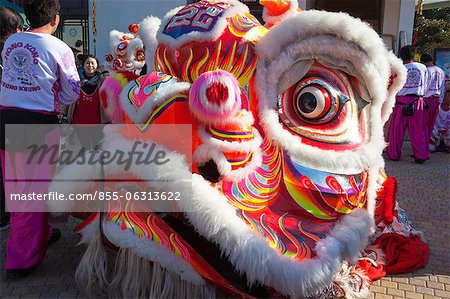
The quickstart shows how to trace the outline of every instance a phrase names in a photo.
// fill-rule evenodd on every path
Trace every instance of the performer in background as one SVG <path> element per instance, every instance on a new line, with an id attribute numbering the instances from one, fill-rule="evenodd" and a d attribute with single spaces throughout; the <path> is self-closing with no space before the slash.
<path id="1" fill-rule="evenodd" d="M 35 137 L 37 125 L 46 124 L 57 124 L 60 104 L 70 104 L 78 99 L 80 88 L 79 78 L 71 49 L 63 42 L 52 35 L 57 29 L 60 19 L 60 0 L 27 0 L 24 4 L 25 13 L 32 30 L 13 35 L 6 41 L 2 54 L 4 66 L 2 77 L 2 87 L 0 93 L 1 123 L 3 131 L 6 124 L 31 124 L 35 126 L 23 126 L 22 132 L 10 138 L 2 132 L 5 137 L 2 141 L 1 160 L 4 167 L 3 171 L 7 204 L 9 205 L 8 199 L 11 194 L 29 194 L 33 192 L 43 194 L 48 193 L 48 183 L 38 182 L 36 178 L 52 178 L 54 167 L 46 158 L 39 162 L 37 157 L 29 161 L 30 153 L 29 149 L 16 148 L 8 153 L 3 146 L 8 137 L 8 144 L 16 144 L 18 139 L 24 136 Z M 5 266 L 7 280 L 14 280 L 29 274 L 40 264 L 45 256 L 47 244 L 59 239 L 61 232 L 56 229 L 52 229 L 48 223 L 48 213 L 40 212 L 11 212 L 10 231 L 7 241 Z M 59 131 L 53 130 L 42 134 L 41 142 L 46 145 L 59 144 Z M 34 209 L 43 208 L 45 202 L 27 201 L 27 207 Z"/>
<path id="2" fill-rule="evenodd" d="M 421 62 L 427 67 L 427 71 L 428 79 L 427 88 L 424 95 L 424 99 L 427 103 L 428 107 L 426 111 L 427 117 L 427 121 L 429 136 L 431 136 L 437 116 L 439 112 L 439 106 L 442 102 L 444 97 L 445 91 L 445 74 L 443 70 L 437 66 L 433 64 L 433 60 L 430 54 L 425 53 L 421 55 Z"/>
<path id="3" fill-rule="evenodd" d="M 427 119 L 423 97 L 427 86 L 427 74 L 426 67 L 422 64 L 413 61 L 414 51 L 412 46 L 406 46 L 400 49 L 400 57 L 403 61 L 404 65 L 407 69 L 407 81 L 401 90 L 397 93 L 396 102 L 391 117 L 388 134 L 388 142 L 387 153 L 389 158 L 394 161 L 400 160 L 405 131 L 407 128 L 413 150 L 415 162 L 420 164 L 429 159 L 429 154 L 428 144 L 429 136 L 427 123 Z"/>
<path id="4" fill-rule="evenodd" d="M 443 100 L 440 105 L 438 115 L 431 135 L 429 148 L 432 153 L 437 151 L 450 153 L 450 80 L 447 80 L 445 86 L 445 95 Z"/>

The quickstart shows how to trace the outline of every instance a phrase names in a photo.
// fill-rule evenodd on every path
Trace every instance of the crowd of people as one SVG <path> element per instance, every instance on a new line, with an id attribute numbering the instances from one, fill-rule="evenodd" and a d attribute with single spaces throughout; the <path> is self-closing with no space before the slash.
<path id="1" fill-rule="evenodd" d="M 407 81 L 396 97 L 396 101 L 390 122 L 387 139 L 388 139 L 387 153 L 390 160 L 397 161 L 401 159 L 402 149 L 405 132 L 407 128 L 413 151 L 413 157 L 416 163 L 422 164 L 430 158 L 430 152 L 439 151 L 449 152 L 449 148 L 450 142 L 448 133 L 449 89 L 445 82 L 445 74 L 443 70 L 433 64 L 433 60 L 430 54 L 426 53 L 421 55 L 421 62 L 414 62 L 414 48 L 411 46 L 405 46 L 400 49 L 399 55 L 403 62 L 407 70 Z M 439 121 L 436 120 L 439 114 Z"/>
<path id="2" fill-rule="evenodd" d="M 48 163 L 47 167 L 40 162 L 26 160 L 30 157 L 26 151 L 9 152 L 5 150 L 5 124 L 59 124 L 62 115 L 74 124 L 81 125 L 77 132 L 83 147 L 90 149 L 97 143 L 101 136 L 92 134 L 84 125 L 106 122 L 100 103 L 99 90 L 104 74 L 99 70 L 97 58 L 91 55 L 85 57 L 80 70 L 76 66 L 74 55 L 71 48 L 53 35 L 59 25 L 60 17 L 60 0 L 47 0 L 43 1 L 29 0 L 24 3 L 25 14 L 30 26 L 29 30 L 23 31 L 24 19 L 12 9 L 2 7 L 0 11 L 2 61 L 1 62 L 2 78 L 0 90 L 0 117 L 2 130 L 1 155 L 2 176 L 14 171 L 16 182 L 6 184 L 2 178 L 1 199 L 1 223 L 2 229 L 10 227 L 7 242 L 5 266 L 7 280 L 13 280 L 27 275 L 36 269 L 45 256 L 47 245 L 57 241 L 62 233 L 48 223 L 48 213 L 40 212 L 17 212 L 5 213 L 5 199 L 10 193 L 47 192 L 48 184 L 28 182 L 29 177 L 51 178 L 55 171 L 54 166 Z M 42 142 L 46 144 L 59 144 L 60 133 L 57 129 L 44 135 Z M 27 130 L 26 125 L 22 130 Z"/>
<path id="3" fill-rule="evenodd" d="M 63 42 L 52 35 L 57 29 L 60 19 L 60 0 L 27 0 L 24 4 L 25 14 L 30 24 L 29 31 L 22 31 L 24 22 L 18 13 L 8 8 L 0 8 L 2 64 L 2 81 L 0 92 L 0 108 L 2 131 L 4 137 L 4 124 L 57 124 L 62 116 L 70 123 L 78 125 L 77 134 L 83 147 L 91 150 L 101 138 L 101 132 L 93 133 L 89 125 L 107 123 L 108 119 L 102 109 L 98 92 L 106 73 L 99 67 L 99 60 L 93 55 L 84 56 L 82 67 L 77 68 L 72 50 Z M 387 153 L 391 160 L 400 160 L 405 130 L 408 129 L 416 163 L 422 163 L 430 157 L 430 150 L 442 150 L 441 140 L 445 134 L 445 149 L 448 153 L 449 100 L 449 85 L 445 88 L 443 71 L 433 65 L 431 56 L 427 54 L 422 55 L 422 63 L 413 62 L 413 48 L 409 46 L 400 49 L 400 55 L 408 72 L 408 79 L 403 89 L 398 93 L 389 129 Z M 48 225 L 48 213 L 11 212 L 9 216 L 5 211 L 5 194 L 2 186 L 2 227 L 11 224 L 7 242 L 7 252 L 5 264 L 7 279 L 17 279 L 32 272 L 43 260 L 48 244 L 56 241 L 62 233 Z M 2 140 L 1 155 L 2 174 L 8 171 L 7 167 L 15 167 L 18 180 L 21 173 L 32 174 L 46 172 L 50 178 L 55 169 L 51 167 L 44 169 L 36 164 L 25 163 L 26 153 L 19 152 L 9 153 L 4 149 L 4 140 Z M 30 187 L 33 183 L 17 183 L 6 191 L 10 193 L 28 192 L 32 188 L 35 192 L 44 191 L 45 183 Z M 59 143 L 57 132 L 44 137 L 46 143 Z"/>

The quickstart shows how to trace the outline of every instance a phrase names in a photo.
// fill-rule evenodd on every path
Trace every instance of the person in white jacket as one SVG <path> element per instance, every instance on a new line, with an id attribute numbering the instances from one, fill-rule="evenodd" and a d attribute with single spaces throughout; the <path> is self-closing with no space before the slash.
<path id="1" fill-rule="evenodd" d="M 450 153 L 450 80 L 447 80 L 445 86 L 445 94 L 442 102 L 440 106 L 437 118 L 431 135 L 429 147 L 431 152 L 440 151 Z"/>
<path id="2" fill-rule="evenodd" d="M 415 162 L 420 164 L 429 159 L 430 152 L 428 146 L 429 135 L 427 125 L 426 105 L 423 99 L 424 94 L 427 89 L 428 80 L 426 67 L 422 64 L 413 61 L 414 54 L 414 50 L 412 46 L 406 46 L 401 48 L 399 54 L 407 71 L 407 81 L 401 90 L 397 93 L 395 105 L 391 116 L 388 134 L 388 140 L 387 153 L 389 158 L 394 161 L 401 160 L 402 147 L 404 139 L 404 134 L 407 128 L 409 134 L 415 160 Z"/>
<path id="3" fill-rule="evenodd" d="M 430 54 L 425 53 L 421 55 L 421 62 L 427 67 L 427 71 L 428 81 L 427 88 L 424 94 L 424 99 L 428 105 L 428 109 L 426 109 L 427 119 L 427 123 L 429 136 L 431 136 L 439 111 L 439 106 L 442 102 L 444 97 L 445 91 L 445 74 L 443 70 L 437 66 L 433 64 L 433 60 Z"/>
<path id="4" fill-rule="evenodd" d="M 30 200 L 26 202 L 27 207 L 26 211 L 14 211 L 10 208 L 13 204 L 12 195 L 17 194 L 23 195 L 38 194 L 43 195 L 48 192 L 48 183 L 53 175 L 54 167 L 46 156 L 41 162 L 30 158 L 30 149 L 16 149 L 8 151 L 8 146 L 17 142 L 22 136 L 34 137 L 39 136 L 41 144 L 58 144 L 59 132 L 55 130 L 39 135 L 37 129 L 39 124 L 57 124 L 61 104 L 68 105 L 77 100 L 80 92 L 80 83 L 72 51 L 65 43 L 52 35 L 57 29 L 60 19 L 60 0 L 26 0 L 24 4 L 25 13 L 31 27 L 29 31 L 17 33 L 6 40 L 2 51 L 3 67 L 0 95 L 0 117 L 3 131 L 8 124 L 33 124 L 33 126 L 21 126 L 21 132 L 13 136 L 6 136 L 2 131 L 1 157 L 5 170 L 4 182 L 7 205 L 11 212 L 10 225 L 10 232 L 7 238 L 5 267 L 7 280 L 13 280 L 31 273 L 41 262 L 45 256 L 47 244 L 58 239 L 61 233 L 48 224 L 48 213 L 44 213 L 45 203 Z"/>

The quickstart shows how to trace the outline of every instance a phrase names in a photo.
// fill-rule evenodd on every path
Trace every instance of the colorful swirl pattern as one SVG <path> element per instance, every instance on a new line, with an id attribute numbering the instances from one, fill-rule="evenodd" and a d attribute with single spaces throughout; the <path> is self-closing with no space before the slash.
<path id="1" fill-rule="evenodd" d="M 313 250 L 306 240 L 310 239 L 316 242 L 322 238 L 317 233 L 309 232 L 303 228 L 301 220 L 299 221 L 296 227 L 299 230 L 295 231 L 289 228 L 285 221 L 288 214 L 286 213 L 279 218 L 278 224 L 282 232 L 289 240 L 295 247 L 295 251 L 286 251 L 285 255 L 301 260 L 311 258 L 315 255 Z"/>
<path id="2" fill-rule="evenodd" d="M 222 191 L 227 198 L 230 204 L 243 211 L 255 211 L 260 210 L 267 206 L 269 202 L 273 199 L 278 192 L 281 180 L 281 164 L 280 153 L 277 147 L 273 146 L 270 141 L 265 140 L 265 141 L 261 147 L 263 152 L 263 166 L 259 167 L 252 173 L 242 180 L 237 182 L 223 180 L 220 187 Z"/>
<path id="3" fill-rule="evenodd" d="M 364 206 L 366 200 L 365 193 L 367 189 L 368 176 L 366 172 L 356 175 L 339 175 L 315 170 L 302 166 L 291 158 L 287 153 L 283 153 L 283 166 L 284 182 L 289 193 L 296 202 L 304 209 L 317 218 L 329 220 L 337 218 L 344 214 L 348 214 L 355 208 Z"/>
<path id="4" fill-rule="evenodd" d="M 135 80 L 131 82 L 131 88 L 130 86 L 127 94 L 129 102 L 137 109 L 140 109 L 146 101 L 151 99 L 155 94 L 160 86 L 171 81 L 175 82 L 174 77 L 161 73 L 152 73 L 147 75 L 139 77 Z"/>
<path id="5" fill-rule="evenodd" d="M 183 94 L 179 94 L 177 95 L 172 97 L 168 99 L 164 102 L 155 108 L 148 118 L 144 125 L 136 124 L 135 125 L 141 132 L 145 132 L 153 123 L 159 116 L 163 114 L 166 109 L 167 109 L 172 105 L 177 102 L 187 102 L 188 100 L 188 95 Z M 129 119 L 128 122 L 132 122 Z"/>
<path id="6" fill-rule="evenodd" d="M 221 181 L 219 190 L 227 197 L 229 203 L 236 208 L 237 215 L 243 219 L 251 229 L 267 241 L 269 245 L 281 254 L 299 260 L 314 258 L 316 254 L 314 249 L 316 243 L 326 236 L 327 232 L 332 228 L 336 220 L 352 211 L 365 205 L 368 179 L 368 173 L 364 172 L 360 174 L 346 175 L 330 173 L 316 170 L 305 167 L 295 161 L 285 152 L 281 151 L 269 141 L 265 139 L 261 147 L 263 154 L 263 164 L 242 180 L 237 182 Z"/>
<path id="7" fill-rule="evenodd" d="M 243 15 L 240 14 L 238 15 L 233 16 L 229 19 L 228 28 L 232 34 L 238 37 L 243 37 L 252 29 L 256 27 L 262 27 L 258 20 L 253 16 L 251 14 L 247 14 Z"/>
<path id="8" fill-rule="evenodd" d="M 212 126 L 208 128 L 208 132 L 215 138 L 222 140 L 232 141 L 241 140 L 253 139 L 254 136 L 253 133 L 252 127 L 250 126 L 247 128 L 240 130 L 228 130 L 220 129 Z"/>

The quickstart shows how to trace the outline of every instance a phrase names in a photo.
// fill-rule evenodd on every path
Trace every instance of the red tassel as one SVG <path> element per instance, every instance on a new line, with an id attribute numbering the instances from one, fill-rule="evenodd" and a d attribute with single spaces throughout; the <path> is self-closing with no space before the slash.
<path id="1" fill-rule="evenodd" d="M 382 264 L 378 264 L 377 266 L 373 265 L 370 261 L 361 259 L 363 260 L 359 260 L 357 266 L 356 264 L 356 269 L 363 271 L 370 280 L 372 282 L 373 282 L 385 276 L 386 272 L 383 265 Z"/>
<path id="2" fill-rule="evenodd" d="M 377 198 L 382 201 L 382 205 L 380 213 L 381 213 L 381 218 L 383 222 L 387 225 L 392 223 L 393 221 L 395 205 L 396 202 L 397 184 L 395 177 L 388 177 L 385 181 L 381 190 L 378 191 Z"/>

